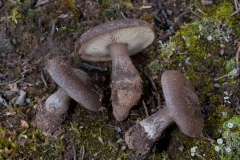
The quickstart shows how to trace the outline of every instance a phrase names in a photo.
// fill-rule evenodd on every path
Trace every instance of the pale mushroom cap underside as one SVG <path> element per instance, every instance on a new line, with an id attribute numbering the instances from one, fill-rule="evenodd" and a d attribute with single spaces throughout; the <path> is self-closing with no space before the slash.
<path id="1" fill-rule="evenodd" d="M 203 127 L 203 116 L 201 112 L 201 108 L 198 97 L 197 96 L 193 87 L 188 79 L 184 77 L 181 73 L 177 71 L 169 70 L 164 73 L 161 80 L 162 82 L 162 86 L 165 99 L 168 109 L 169 107 L 169 112 L 181 131 L 185 134 L 191 137 L 196 137 L 200 135 L 202 131 Z"/>
<path id="2" fill-rule="evenodd" d="M 111 59 L 108 49 L 108 45 L 115 43 L 122 43 L 127 44 L 129 56 L 130 56 L 139 52 L 148 46 L 153 42 L 155 36 L 153 31 L 150 25 L 146 22 L 141 20 L 129 19 L 125 19 L 119 20 L 109 22 L 91 29 L 81 36 L 77 44 L 76 43 L 76 48 L 75 53 L 80 54 L 82 59 L 93 61 L 110 61 Z"/>

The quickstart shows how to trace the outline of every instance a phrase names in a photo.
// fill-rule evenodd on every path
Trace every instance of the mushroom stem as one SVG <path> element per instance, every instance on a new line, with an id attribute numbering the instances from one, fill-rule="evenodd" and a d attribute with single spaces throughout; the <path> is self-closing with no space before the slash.
<path id="1" fill-rule="evenodd" d="M 138 103 L 142 93 L 142 81 L 139 73 L 132 63 L 130 58 L 128 54 L 128 49 L 126 44 L 122 43 L 113 43 L 108 46 L 109 53 L 112 59 L 112 91 L 111 96 L 113 111 L 113 113 L 117 121 L 122 121 L 127 118 L 128 115 L 131 108 Z"/>
<path id="2" fill-rule="evenodd" d="M 129 129 L 125 134 L 125 140 L 129 148 L 138 152 L 138 153 L 145 154 L 149 152 L 151 150 L 155 143 L 161 135 L 164 130 L 172 123 L 174 122 L 174 121 L 171 116 L 167 107 L 164 107 L 164 108 L 160 110 L 154 114 L 136 124 Z"/>
<path id="3" fill-rule="evenodd" d="M 139 122 L 139 123 L 144 129 L 150 139 L 156 140 L 160 137 L 162 133 L 170 124 L 174 122 L 173 118 L 171 117 L 169 113 L 169 109 L 166 107 L 163 108 L 154 114 L 147 118 Z"/>
<path id="4" fill-rule="evenodd" d="M 49 97 L 47 99 L 45 103 L 45 106 L 48 111 L 57 115 L 61 115 L 67 112 L 68 108 L 69 108 L 70 98 L 66 92 L 61 88 L 59 88 L 56 92 Z"/>

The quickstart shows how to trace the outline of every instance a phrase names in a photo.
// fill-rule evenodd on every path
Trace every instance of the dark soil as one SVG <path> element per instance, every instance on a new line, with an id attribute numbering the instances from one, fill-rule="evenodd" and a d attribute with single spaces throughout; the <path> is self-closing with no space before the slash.
<path id="1" fill-rule="evenodd" d="M 150 0 L 115 1 L 109 0 L 51 0 L 47 1 L 41 0 L 0 0 L 0 159 L 116 159 L 196 159 L 220 159 L 221 155 L 214 151 L 217 139 L 222 137 L 223 123 L 235 116 L 239 116 L 239 76 L 233 76 L 217 81 L 213 79 L 231 72 L 238 63 L 236 59 L 237 46 L 239 38 L 239 28 L 233 27 L 239 24 L 239 13 L 236 14 L 228 42 L 224 42 L 224 47 L 219 47 L 220 40 L 198 43 L 190 49 L 187 44 L 182 45 L 183 38 L 178 37 L 173 56 L 167 56 L 161 49 L 170 42 L 173 36 L 186 24 L 201 20 L 201 12 L 210 13 L 214 10 L 219 10 L 220 6 L 224 1 L 218 0 L 207 6 L 200 2 L 180 0 L 162 0 L 158 1 Z M 156 36 L 154 43 L 140 53 L 131 57 L 133 63 L 142 76 L 144 86 L 142 98 L 136 106 L 132 109 L 128 118 L 122 122 L 117 122 L 112 113 L 111 98 L 111 62 L 94 62 L 84 61 L 79 57 L 73 55 L 76 41 L 87 30 L 97 25 L 108 21 L 123 18 L 136 18 L 144 20 L 153 25 Z M 147 113 L 151 115 L 161 108 L 159 102 L 164 106 L 164 100 L 161 88 L 160 79 L 163 72 L 170 69 L 175 69 L 180 71 L 191 81 L 197 92 L 201 103 L 205 126 L 202 136 L 198 138 L 189 138 L 179 131 L 176 126 L 171 126 L 163 135 L 166 148 L 159 147 L 162 137 L 149 155 L 142 156 L 128 149 L 124 141 L 124 133 L 137 122 L 145 118 Z M 37 110 L 44 110 L 44 100 L 57 90 L 57 86 L 45 69 L 45 63 L 53 57 L 57 57 L 67 62 L 75 68 L 80 68 L 87 72 L 92 79 L 96 81 L 103 96 L 103 106 L 101 113 L 95 113 L 82 108 L 78 103 L 72 101 L 67 115 L 64 115 L 65 120 L 57 129 L 53 137 L 46 137 L 36 127 L 35 119 Z M 20 90 L 27 91 L 27 97 L 22 105 L 14 105 L 15 100 L 19 97 Z M 37 121 L 47 118 L 52 120 L 54 115 L 42 112 L 45 115 L 38 116 Z M 199 156 L 191 157 L 190 148 L 198 145 L 197 152 Z M 213 34 L 217 29 L 210 31 L 210 23 L 204 26 Z M 223 25 L 218 25 L 218 29 L 225 27 L 226 31 L 228 27 Z M 181 33 L 195 30 L 189 25 L 187 31 Z M 237 150 L 233 148 L 233 155 L 237 155 Z M 54 119 L 57 126 L 61 120 Z M 234 8 L 234 2 L 230 1 L 231 7 Z M 208 51 L 203 57 L 203 50 Z M 153 65 L 156 61 L 157 65 Z"/>

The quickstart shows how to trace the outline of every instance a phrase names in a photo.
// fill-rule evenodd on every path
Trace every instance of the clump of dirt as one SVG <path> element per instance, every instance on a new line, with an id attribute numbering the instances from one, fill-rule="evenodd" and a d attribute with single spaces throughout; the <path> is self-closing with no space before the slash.
<path id="1" fill-rule="evenodd" d="M 51 137 L 52 136 L 58 137 L 63 131 L 62 124 L 65 119 L 67 115 L 68 114 L 61 114 L 63 115 L 56 114 L 53 112 L 48 111 L 45 106 L 45 98 L 44 98 L 40 100 L 39 100 L 38 104 L 34 107 L 36 107 L 36 114 L 35 121 L 37 128 L 41 130 L 45 136 Z"/>

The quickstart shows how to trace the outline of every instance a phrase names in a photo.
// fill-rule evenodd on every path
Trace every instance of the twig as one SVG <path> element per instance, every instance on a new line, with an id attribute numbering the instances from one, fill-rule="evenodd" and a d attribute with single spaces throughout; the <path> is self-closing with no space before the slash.
<path id="1" fill-rule="evenodd" d="M 232 16 L 240 12 L 239 3 L 238 4 L 237 0 L 234 0 L 235 8 L 236 10 L 229 16 Z"/>
<path id="2" fill-rule="evenodd" d="M 116 152 L 118 151 L 118 149 L 109 139 L 108 144 L 113 147 Z"/>
<path id="3" fill-rule="evenodd" d="M 120 12 L 123 18 L 126 19 L 125 15 L 121 12 Z"/>
<path id="4" fill-rule="evenodd" d="M 41 71 L 41 78 L 46 88 L 48 88 L 47 82 L 45 80 L 43 73 L 43 71 Z"/>
<path id="5" fill-rule="evenodd" d="M 149 117 L 148 111 L 145 103 L 143 99 L 142 101 L 143 105 L 145 110 L 146 116 Z"/>
<path id="6" fill-rule="evenodd" d="M 195 153 L 196 156 L 202 160 L 206 160 L 203 156 L 197 153 Z"/>
<path id="7" fill-rule="evenodd" d="M 160 98 L 161 99 L 159 92 L 158 93 L 157 88 L 151 77 L 150 77 L 146 71 L 144 71 L 144 73 L 150 82 L 153 88 L 157 98 L 158 107 L 161 108 L 162 108 L 161 102 Z"/>
<path id="8" fill-rule="evenodd" d="M 74 144 L 73 142 L 72 145 L 73 157 L 74 160 L 77 160 L 76 149 L 75 145 Z"/>
<path id="9" fill-rule="evenodd" d="M 234 77 L 239 75 L 239 73 L 231 73 L 224 75 L 218 78 L 215 78 L 214 81 L 217 81 L 223 78 L 231 76 L 235 76 Z"/>
<path id="10" fill-rule="evenodd" d="M 239 49 L 236 54 L 236 68 L 238 72 L 239 66 Z"/>
<path id="11" fill-rule="evenodd" d="M 237 0 L 234 0 L 235 8 L 236 9 L 238 9 L 238 4 Z"/>
<path id="12" fill-rule="evenodd" d="M 81 149 L 82 155 L 81 160 L 84 160 L 85 152 L 85 150 L 84 143 Z"/>
<path id="13" fill-rule="evenodd" d="M 218 78 L 215 78 L 214 81 L 217 81 L 223 78 L 231 76 L 236 76 L 234 77 L 239 76 L 239 53 L 240 47 L 239 47 L 236 54 L 236 69 L 233 70 L 236 72 L 231 72 L 228 74 L 222 76 Z"/>
<path id="14" fill-rule="evenodd" d="M 13 83 L 17 83 L 23 80 L 23 78 L 18 80 L 18 78 L 17 78 L 13 80 L 8 82 L 0 83 L 0 86 L 9 84 Z"/>
<path id="15" fill-rule="evenodd" d="M 49 0 L 45 0 L 45 1 L 36 2 L 38 3 L 34 6 L 35 8 L 40 6 L 44 4 L 49 2 Z"/>
<path id="16" fill-rule="evenodd" d="M 239 100 L 237 96 L 237 102 L 236 106 L 235 111 L 237 114 L 240 114 L 240 111 Z"/>

